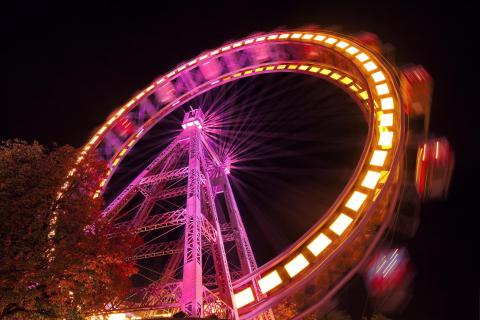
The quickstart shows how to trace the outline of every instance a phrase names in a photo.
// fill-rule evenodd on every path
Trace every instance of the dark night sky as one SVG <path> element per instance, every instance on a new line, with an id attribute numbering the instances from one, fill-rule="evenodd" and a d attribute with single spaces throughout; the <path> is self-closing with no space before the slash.
<path id="1" fill-rule="evenodd" d="M 299 1 L 262 3 L 256 1 L 228 2 L 214 4 L 181 2 L 173 2 L 159 6 L 137 2 L 129 6 L 114 4 L 77 5 L 71 4 L 60 7 L 38 6 L 20 2 L 15 7 L 0 7 L 0 40 L 1 112 L 0 139 L 17 137 L 49 144 L 53 142 L 81 146 L 90 134 L 112 111 L 155 77 L 204 50 L 218 46 L 227 40 L 240 38 L 256 31 L 268 31 L 280 26 L 297 27 L 313 24 L 325 27 L 340 26 L 344 32 L 371 31 L 396 47 L 396 58 L 399 65 L 410 63 L 423 64 L 436 81 L 430 131 L 448 137 L 456 150 L 457 162 L 449 201 L 424 205 L 420 230 L 409 246 L 417 271 L 413 300 L 399 319 L 478 319 L 478 264 L 474 264 L 474 257 L 478 252 L 478 236 L 473 234 L 478 208 L 469 205 L 473 196 L 473 150 L 479 145 L 474 139 L 474 122 L 478 112 L 478 101 L 472 99 L 475 62 L 472 58 L 477 40 L 473 35 L 475 20 L 473 6 L 457 1 L 451 4 L 433 3 L 395 5 L 386 0 L 384 5 L 358 1 L 352 6 L 334 0 L 337 6 L 326 5 L 321 1 L 303 2 Z"/>

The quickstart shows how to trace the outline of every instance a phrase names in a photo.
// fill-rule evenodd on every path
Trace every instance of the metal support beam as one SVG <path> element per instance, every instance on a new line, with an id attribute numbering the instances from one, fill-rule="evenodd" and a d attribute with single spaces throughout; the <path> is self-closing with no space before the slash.
<path id="1" fill-rule="evenodd" d="M 230 220 L 230 224 L 233 231 L 237 252 L 240 262 L 242 271 L 244 275 L 252 272 L 257 269 L 257 264 L 242 220 L 233 193 L 227 174 L 222 172 L 225 181 L 224 188 L 224 193 Z M 257 281 L 253 281 L 252 285 L 257 301 L 265 296 L 261 292 Z M 269 309 L 263 313 L 261 317 L 266 320 L 274 320 L 275 318 L 272 309 Z M 258 276 L 256 280 L 260 280 Z"/>
<path id="2" fill-rule="evenodd" d="M 170 143 L 149 165 L 127 186 L 107 207 L 103 212 L 102 215 L 109 218 L 109 219 L 113 219 L 123 208 L 135 195 L 138 191 L 137 186 L 142 179 L 148 175 L 153 171 L 160 166 L 160 165 L 171 152 L 177 147 L 181 140 L 179 136 Z"/>
<path id="3" fill-rule="evenodd" d="M 185 230 L 184 254 L 183 280 L 181 306 L 182 310 L 190 316 L 195 317 L 203 317 L 203 295 L 202 272 L 202 251 L 201 228 L 201 221 L 200 166 L 200 130 L 197 126 L 192 126 L 187 128 L 190 139 L 189 150 L 189 160 L 188 187 Z"/>
<path id="4" fill-rule="evenodd" d="M 125 232 L 132 232 L 139 233 L 144 232 L 170 227 L 181 225 L 185 224 L 185 209 L 180 209 L 173 211 L 167 212 L 150 216 L 143 222 L 144 223 L 136 228 L 135 229 L 133 224 L 129 221 L 117 223 L 113 226 L 114 230 L 114 234 L 119 234 Z"/>
<path id="5" fill-rule="evenodd" d="M 203 276 L 203 280 L 204 286 L 218 286 L 217 279 L 217 275 L 215 274 L 208 274 L 210 275 L 205 275 Z M 241 271 L 234 271 L 230 273 L 231 278 L 233 279 L 237 279 L 241 277 L 242 275 Z"/>
<path id="6" fill-rule="evenodd" d="M 176 240 L 174 241 L 164 242 L 141 246 L 136 249 L 133 257 L 126 258 L 131 261 L 132 259 L 136 260 L 173 254 L 184 251 L 183 249 L 179 244 L 180 240 Z"/>
<path id="7" fill-rule="evenodd" d="M 155 196 L 155 200 L 162 200 L 172 198 L 179 196 L 184 195 L 187 193 L 187 187 L 183 186 L 181 187 L 179 187 L 166 190 L 159 194 Z"/>
<path id="8" fill-rule="evenodd" d="M 225 224 L 221 224 L 221 226 L 222 238 L 224 242 L 229 242 L 236 241 L 236 234 L 233 230 L 230 223 L 223 223 Z"/>
<path id="9" fill-rule="evenodd" d="M 239 257 L 241 268 L 243 273 L 246 274 L 250 273 L 257 269 L 257 266 L 250 243 L 237 206 L 233 193 L 232 189 L 229 182 L 228 177 L 224 172 L 223 174 L 224 182 L 224 191 L 225 199 L 227 206 L 227 211 L 229 216 L 231 227 L 233 231 L 236 235 L 235 240 L 237 253 Z"/>
<path id="10" fill-rule="evenodd" d="M 142 194 L 144 194 L 145 198 L 140 207 L 132 221 L 135 227 L 142 225 L 144 221 L 148 216 L 152 210 L 155 205 L 156 201 L 163 199 L 174 197 L 177 193 L 181 194 L 182 190 L 173 189 L 166 191 L 165 188 L 167 180 L 161 180 L 160 182 L 152 185 L 151 186 L 143 184 L 144 185 L 138 185 L 139 189 L 143 190 Z M 184 151 L 181 149 L 173 149 L 169 157 L 165 159 L 164 166 L 160 170 L 160 174 L 155 174 L 157 175 L 163 176 L 170 172 L 170 169 L 176 165 L 182 155 Z M 140 182 L 143 180 L 141 178 Z M 147 189 L 147 192 L 144 190 Z"/>
<path id="11" fill-rule="evenodd" d="M 202 234 L 209 242 L 214 243 L 216 242 L 217 238 L 217 232 L 214 226 L 202 215 L 202 221 L 201 219 L 202 227 Z"/>
<path id="12" fill-rule="evenodd" d="M 212 254 L 214 262 L 218 288 L 220 296 L 225 303 L 232 307 L 232 318 L 236 320 L 239 319 L 238 310 L 232 306 L 234 306 L 234 296 L 231 277 L 223 241 L 222 237 L 222 233 L 215 204 L 215 196 L 209 179 L 206 179 L 205 188 L 206 201 L 209 208 L 210 218 L 214 224 L 218 236 L 217 236 L 215 244 L 211 246 Z M 202 166 L 206 172 L 207 169 L 207 165 L 202 153 Z"/>
<path id="13" fill-rule="evenodd" d="M 177 169 L 162 173 L 146 177 L 140 180 L 139 185 L 149 185 L 167 181 L 175 179 L 184 178 L 188 176 L 188 167 L 184 167 L 184 168 Z"/>
<path id="14" fill-rule="evenodd" d="M 134 231 L 139 232 L 143 232 L 169 227 L 181 225 L 185 223 L 185 215 L 186 213 L 185 209 L 178 210 L 150 216 L 144 221 L 145 222 Z"/>

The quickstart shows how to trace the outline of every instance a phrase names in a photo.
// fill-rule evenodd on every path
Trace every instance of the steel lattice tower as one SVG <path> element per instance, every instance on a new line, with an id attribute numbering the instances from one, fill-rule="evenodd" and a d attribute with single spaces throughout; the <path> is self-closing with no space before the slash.
<path id="1" fill-rule="evenodd" d="M 212 314 L 222 314 L 230 318 L 238 319 L 232 286 L 232 277 L 238 278 L 257 269 L 257 265 L 228 179 L 229 169 L 223 162 L 202 130 L 203 126 L 203 112 L 199 109 L 186 112 L 182 125 L 183 130 L 134 180 L 105 210 L 105 214 L 118 217 L 135 197 L 141 194 L 142 199 L 128 220 L 115 223 L 116 232 L 132 231 L 138 233 L 176 226 L 185 226 L 179 240 L 148 242 L 136 249 L 134 257 L 129 258 L 137 260 L 161 256 L 169 256 L 162 277 L 150 286 L 137 293 L 137 300 L 132 303 L 132 308 L 137 308 L 143 304 L 160 309 L 180 309 L 190 316 L 200 317 Z M 169 212 L 156 212 L 156 203 L 160 201 L 183 196 L 183 207 Z M 239 270 L 230 270 L 224 245 L 225 241 L 234 243 L 239 265 Z M 206 274 L 202 267 L 202 257 L 206 254 L 212 255 L 215 274 Z M 226 209 L 221 224 L 215 202 L 219 194 L 223 194 Z M 265 319 L 273 319 L 272 313 L 263 314 Z M 181 268 L 181 279 L 175 276 Z M 260 291 L 256 287 L 255 294 L 260 296 Z M 211 291 L 206 285 L 215 285 Z M 143 300 L 138 303 L 138 296 Z"/>

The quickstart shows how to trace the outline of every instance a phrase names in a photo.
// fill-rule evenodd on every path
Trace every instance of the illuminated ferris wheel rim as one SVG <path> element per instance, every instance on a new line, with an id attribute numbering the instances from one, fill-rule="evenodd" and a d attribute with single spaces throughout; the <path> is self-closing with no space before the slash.
<path id="1" fill-rule="evenodd" d="M 148 130 L 169 113 L 195 97 L 216 87 L 235 80 L 260 74 L 276 72 L 304 73 L 327 79 L 349 93 L 356 101 L 369 108 L 369 131 L 366 143 L 359 163 L 346 187 L 325 215 L 320 215 L 317 223 L 289 248 L 260 268 L 253 274 L 245 276 L 234 283 L 235 302 L 240 311 L 258 303 L 253 295 L 251 283 L 254 276 L 260 277 L 257 284 L 264 295 L 268 298 L 278 293 L 277 288 L 292 288 L 302 277 L 302 273 L 317 262 L 326 248 L 337 245 L 339 249 L 354 231 L 368 211 L 382 198 L 394 177 L 399 165 L 399 159 L 402 153 L 405 133 L 404 116 L 395 72 L 379 54 L 359 43 L 355 39 L 327 31 L 322 30 L 317 32 L 288 31 L 258 35 L 228 44 L 208 52 L 178 67 L 152 83 L 114 113 L 94 135 L 84 147 L 78 160 L 81 161 L 87 152 L 97 149 L 109 131 L 113 130 L 121 117 L 129 113 L 141 104 L 143 100 L 160 88 L 164 88 L 174 80 L 206 63 L 240 50 L 248 50 L 276 45 L 301 45 L 318 48 L 342 57 L 350 62 L 355 69 L 350 69 L 331 63 L 323 63 L 316 60 L 282 60 L 260 63 L 232 70 L 207 80 L 165 105 L 124 140 L 122 145 L 110 159 L 108 176 L 103 180 L 96 196 L 102 192 L 121 161 Z"/>

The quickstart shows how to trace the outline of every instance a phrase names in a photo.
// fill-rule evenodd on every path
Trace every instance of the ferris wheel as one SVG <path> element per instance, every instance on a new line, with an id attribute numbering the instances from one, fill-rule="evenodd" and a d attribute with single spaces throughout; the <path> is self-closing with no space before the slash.
<path id="1" fill-rule="evenodd" d="M 402 75 L 381 53 L 379 44 L 369 38 L 355 37 L 318 29 L 272 32 L 254 35 L 205 52 L 159 77 L 113 113 L 84 146 L 78 160 L 82 160 L 88 152 L 95 152 L 109 163 L 107 175 L 103 178 L 95 196 L 106 193 L 122 164 L 154 127 L 179 110 L 184 113 L 161 147 L 112 198 L 102 214 L 113 223 L 116 233 L 134 232 L 143 236 L 144 244 L 136 249 L 132 260 L 157 259 L 162 272 L 124 298 L 109 303 L 105 313 L 129 314 L 136 317 L 161 316 L 167 317 L 180 311 L 191 317 L 206 317 L 212 315 L 227 319 L 274 319 L 277 306 L 308 289 L 311 295 L 302 299 L 305 303 L 297 318 L 328 300 L 364 265 L 388 227 L 399 199 L 400 190 L 403 183 L 408 111 L 416 101 L 402 92 Z M 328 82 L 342 90 L 358 105 L 368 129 L 360 157 L 345 186 L 327 210 L 315 213 L 314 222 L 298 239 L 261 266 L 257 262 L 242 215 L 232 183 L 231 173 L 235 168 L 233 149 L 225 147 L 218 113 L 193 103 L 208 93 L 248 79 L 254 82 L 267 75 L 285 73 L 317 78 Z M 340 262 L 343 270 L 325 282 L 325 275 Z M 236 104 L 223 103 L 221 108 L 235 113 Z M 230 259 L 235 259 L 236 268 L 232 268 Z M 224 131 L 232 130 L 231 122 Z M 251 143 L 256 137 L 249 136 Z"/>

